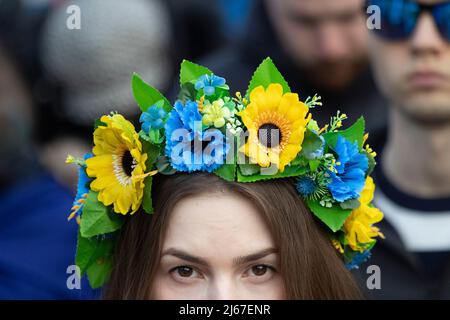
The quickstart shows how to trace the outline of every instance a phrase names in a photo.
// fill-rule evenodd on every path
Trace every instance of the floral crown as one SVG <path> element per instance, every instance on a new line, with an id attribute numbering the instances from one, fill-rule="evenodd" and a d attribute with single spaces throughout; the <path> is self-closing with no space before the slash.
<path id="1" fill-rule="evenodd" d="M 133 124 L 117 113 L 103 116 L 95 122 L 93 151 L 79 160 L 69 155 L 67 162 L 79 165 L 78 190 L 69 219 L 76 217 L 79 227 L 76 262 L 82 274 L 86 274 L 93 289 L 102 286 L 108 279 L 111 268 L 113 249 L 121 227 L 127 218 L 138 210 L 153 215 L 151 190 L 153 176 L 157 174 L 170 175 L 179 172 L 195 172 L 200 171 L 213 173 L 225 180 L 245 183 L 280 178 L 294 177 L 298 193 L 315 216 L 326 225 L 332 244 L 342 255 L 347 268 L 352 269 L 368 259 L 377 237 L 383 237 L 378 228 L 372 226 L 383 219 L 383 214 L 371 204 L 375 186 L 370 175 L 375 165 L 375 154 L 366 143 L 365 124 L 363 117 L 344 131 L 341 126 L 347 115 L 339 113 L 321 128 L 312 118 L 310 110 L 322 104 L 318 95 L 301 102 L 297 94 L 291 92 L 289 86 L 271 60 L 267 57 L 254 73 L 245 96 L 238 93 L 233 97 L 225 80 L 213 74 L 209 69 L 185 60 L 181 64 L 179 97 L 174 106 L 157 90 L 146 83 L 135 73 L 132 78 L 132 90 L 136 101 L 142 112 L 140 117 L 141 129 L 138 133 Z"/>

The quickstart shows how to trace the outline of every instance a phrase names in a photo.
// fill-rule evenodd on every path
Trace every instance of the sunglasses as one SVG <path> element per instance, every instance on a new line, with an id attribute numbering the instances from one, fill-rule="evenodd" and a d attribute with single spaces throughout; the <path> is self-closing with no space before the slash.
<path id="1" fill-rule="evenodd" d="M 369 6 L 375 5 L 380 9 L 381 19 L 381 28 L 377 28 L 372 31 L 385 39 L 394 41 L 405 40 L 410 37 L 418 23 L 418 21 L 423 12 L 430 12 L 440 33 L 443 38 L 450 42 L 450 1 L 448 1 L 432 5 L 422 4 L 408 0 L 369 0 L 365 3 Z"/>

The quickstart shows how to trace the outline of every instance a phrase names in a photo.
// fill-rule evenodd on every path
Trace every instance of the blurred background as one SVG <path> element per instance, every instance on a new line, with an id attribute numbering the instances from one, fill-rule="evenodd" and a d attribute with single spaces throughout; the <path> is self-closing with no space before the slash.
<path id="1" fill-rule="evenodd" d="M 243 0 L 80 0 L 76 1 L 54 0 L 0 0 L 0 218 L 0 298 L 62 298 L 75 299 L 96 296 L 83 281 L 82 290 L 66 290 L 67 266 L 73 264 L 77 227 L 75 221 L 67 222 L 76 188 L 77 167 L 65 165 L 67 153 L 79 158 L 91 148 L 92 129 L 95 118 L 111 111 L 118 111 L 137 122 L 139 110 L 133 100 L 130 89 L 130 75 L 136 72 L 172 99 L 176 98 L 178 67 L 183 58 L 205 65 L 226 79 L 232 90 L 244 92 L 254 70 L 265 57 L 270 56 L 283 74 L 294 92 L 298 92 L 303 100 L 319 92 L 325 105 L 314 116 L 323 125 L 339 110 L 351 116 L 349 122 L 365 114 L 369 132 L 385 126 L 384 103 L 374 84 L 367 59 L 367 31 L 362 0 L 346 1 L 346 10 L 335 16 L 320 16 L 321 9 L 313 1 Z M 69 29 L 67 22 L 72 13 L 67 10 L 73 3 L 80 8 L 80 29 Z"/>

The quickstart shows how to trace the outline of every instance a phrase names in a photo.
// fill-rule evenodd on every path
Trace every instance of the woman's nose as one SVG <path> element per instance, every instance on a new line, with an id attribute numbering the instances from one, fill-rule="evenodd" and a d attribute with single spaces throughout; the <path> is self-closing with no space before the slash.
<path id="1" fill-rule="evenodd" d="M 222 276 L 216 279 L 212 282 L 210 287 L 208 291 L 208 296 L 204 299 L 213 300 L 239 300 L 238 293 L 239 291 L 237 282 L 233 278 L 229 276 Z"/>

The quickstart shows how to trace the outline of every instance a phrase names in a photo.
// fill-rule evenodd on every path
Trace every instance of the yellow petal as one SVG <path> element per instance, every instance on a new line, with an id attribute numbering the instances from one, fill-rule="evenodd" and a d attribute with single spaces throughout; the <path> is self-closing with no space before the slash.
<path id="1" fill-rule="evenodd" d="M 110 174 L 111 175 L 103 175 L 98 177 L 93 181 L 91 182 L 90 187 L 91 189 L 95 191 L 99 191 L 104 189 L 108 187 L 116 185 L 118 182 L 114 175 Z"/>
<path id="2" fill-rule="evenodd" d="M 118 196 L 115 202 L 114 203 L 114 211 L 118 213 L 120 213 L 124 215 L 128 213 L 131 204 L 131 200 L 127 197 L 126 192 L 122 191 Z"/>
<path id="3" fill-rule="evenodd" d="M 299 99 L 297 94 L 291 93 L 288 93 L 284 94 L 280 101 L 279 107 L 278 110 L 281 114 L 286 115 L 291 108 L 291 106 L 297 103 L 298 103 Z"/>
<path id="4" fill-rule="evenodd" d="M 273 109 L 278 109 L 283 92 L 283 89 L 281 85 L 277 83 L 274 83 L 269 85 L 266 91 L 265 98 L 265 103 L 268 108 Z"/>
<path id="5" fill-rule="evenodd" d="M 373 199 L 373 197 L 375 189 L 375 185 L 372 178 L 370 176 L 366 178 L 365 185 L 363 190 L 361 193 L 360 202 L 365 204 L 369 204 Z"/>
<path id="6" fill-rule="evenodd" d="M 113 161 L 112 156 L 111 154 L 107 154 L 103 155 L 97 156 L 87 159 L 86 162 L 86 167 L 87 165 L 86 171 L 88 176 L 91 177 L 95 177 L 97 176 L 97 172 L 98 170 L 103 168 L 107 170 L 112 172 L 112 165 Z"/>

